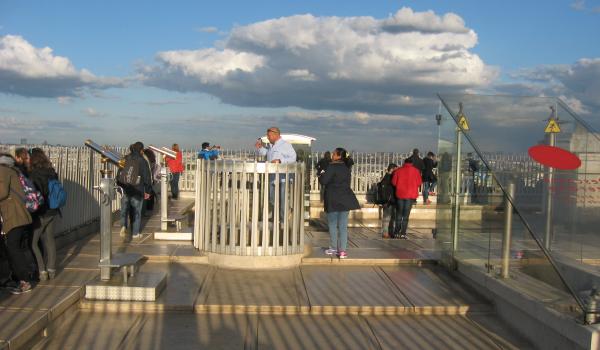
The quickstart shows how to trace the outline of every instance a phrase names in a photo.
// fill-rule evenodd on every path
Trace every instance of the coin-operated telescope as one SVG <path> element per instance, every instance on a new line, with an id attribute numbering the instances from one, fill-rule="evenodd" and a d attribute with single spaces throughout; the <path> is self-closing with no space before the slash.
<path id="1" fill-rule="evenodd" d="M 111 243 L 112 239 L 111 231 L 112 221 L 111 203 L 115 198 L 118 187 L 115 182 L 113 171 L 109 167 L 108 163 L 112 163 L 119 168 L 124 168 L 125 160 L 120 155 L 99 145 L 91 140 L 86 140 L 85 145 L 94 151 L 100 154 L 102 158 L 103 167 L 100 171 L 101 175 L 100 185 L 93 188 L 101 192 L 100 230 L 101 249 L 99 266 L 101 271 L 100 278 L 103 282 L 111 279 L 111 269 L 125 266 L 124 273 L 124 281 L 127 281 L 127 274 L 133 276 L 134 270 L 133 266 L 129 272 L 126 266 L 132 266 L 143 257 L 139 254 L 112 254 L 112 247 Z"/>
<path id="2" fill-rule="evenodd" d="M 161 167 L 160 173 L 161 183 L 161 231 L 166 232 L 168 228 L 168 223 L 174 220 L 169 220 L 168 215 L 168 197 L 167 192 L 168 174 L 168 170 L 166 160 L 167 156 L 168 157 L 175 159 L 178 153 L 168 148 L 164 147 L 159 148 L 152 145 L 151 144 L 148 148 L 157 153 L 158 153 Z"/>
<path id="3" fill-rule="evenodd" d="M 107 162 L 112 162 L 112 163 L 122 169 L 124 165 L 124 159 L 119 155 L 108 149 L 107 149 L 88 139 L 85 141 L 85 145 L 101 155 L 102 157 L 102 161 L 105 165 Z M 106 164 L 105 167 L 107 169 Z"/>

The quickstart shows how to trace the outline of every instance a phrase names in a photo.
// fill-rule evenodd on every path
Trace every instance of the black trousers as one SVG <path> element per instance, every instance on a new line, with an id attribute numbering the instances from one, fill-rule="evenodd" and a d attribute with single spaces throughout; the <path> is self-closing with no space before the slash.
<path id="1" fill-rule="evenodd" d="M 21 226 L 14 228 L 6 234 L 6 244 L 8 252 L 9 263 L 14 276 L 17 280 L 28 281 L 30 280 L 30 260 L 28 256 L 29 247 L 28 226 Z"/>

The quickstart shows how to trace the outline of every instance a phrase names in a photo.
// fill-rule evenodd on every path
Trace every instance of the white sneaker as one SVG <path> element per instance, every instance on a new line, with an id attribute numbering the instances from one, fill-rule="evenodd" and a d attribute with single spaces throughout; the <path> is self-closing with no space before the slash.
<path id="1" fill-rule="evenodd" d="M 122 226 L 120 232 L 120 237 L 126 237 L 128 233 L 127 230 L 128 229 L 124 226 Z"/>
<path id="2" fill-rule="evenodd" d="M 136 234 L 131 237 L 134 239 L 139 239 L 143 236 L 140 234 Z"/>
<path id="3" fill-rule="evenodd" d="M 337 254 L 337 250 L 335 249 L 330 248 L 326 250 L 325 249 L 325 254 L 329 255 L 333 255 Z"/>

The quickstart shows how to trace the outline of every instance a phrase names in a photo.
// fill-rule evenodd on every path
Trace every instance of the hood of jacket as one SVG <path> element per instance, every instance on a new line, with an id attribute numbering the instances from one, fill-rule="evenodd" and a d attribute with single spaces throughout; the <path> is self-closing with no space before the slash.
<path id="1" fill-rule="evenodd" d="M 0 165 L 2 165 L 10 167 L 14 167 L 15 165 L 15 161 L 12 157 L 5 155 L 0 155 Z"/>

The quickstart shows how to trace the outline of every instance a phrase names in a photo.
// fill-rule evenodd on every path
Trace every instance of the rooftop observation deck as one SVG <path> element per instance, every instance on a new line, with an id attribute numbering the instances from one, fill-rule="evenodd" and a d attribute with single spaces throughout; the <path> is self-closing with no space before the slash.
<path id="1" fill-rule="evenodd" d="M 30 294 L 16 296 L 0 294 L 0 346 L 15 348 L 53 349 L 184 348 L 254 349 L 273 348 L 282 349 L 337 348 L 361 349 L 424 348 L 476 349 L 489 348 L 533 348 L 525 339 L 517 335 L 497 315 L 493 305 L 436 264 L 431 228 L 432 222 L 422 221 L 409 230 L 409 240 L 382 240 L 376 228 L 350 228 L 350 258 L 345 261 L 326 257 L 320 249 L 327 234 L 322 228 L 312 227 L 305 232 L 314 248 L 298 268 L 258 271 L 227 270 L 208 265 L 206 257 L 187 242 L 154 240 L 150 233 L 131 243 L 121 243 L 118 224 L 113 227 L 114 252 L 139 252 L 148 258 L 139 271 L 165 271 L 168 276 L 167 286 L 156 302 L 89 301 L 83 298 L 83 285 L 98 276 L 99 236 L 94 233 L 60 250 L 60 269 L 57 279 L 39 283 Z M 143 221 L 143 232 L 154 232 L 161 224 L 157 213 Z M 176 212 L 190 204 L 190 198 L 172 202 L 169 210 Z"/>

